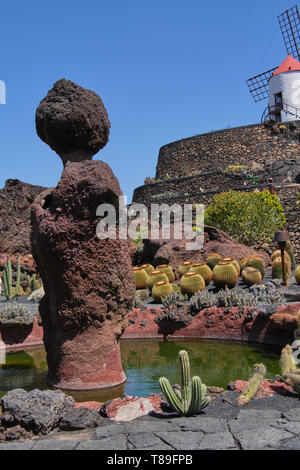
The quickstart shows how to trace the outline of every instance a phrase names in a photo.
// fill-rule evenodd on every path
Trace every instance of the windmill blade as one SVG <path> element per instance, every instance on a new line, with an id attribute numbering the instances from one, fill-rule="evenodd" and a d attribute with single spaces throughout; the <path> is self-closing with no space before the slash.
<path id="1" fill-rule="evenodd" d="M 298 9 L 297 5 L 290 9 L 278 16 L 278 20 L 281 31 L 286 48 L 288 54 L 292 56 L 296 59 L 300 60 L 300 18 Z"/>
<path id="2" fill-rule="evenodd" d="M 274 72 L 278 67 L 269 70 L 263 73 L 251 78 L 246 81 L 249 88 L 249 90 L 255 102 L 258 102 L 268 98 L 269 94 L 269 80 Z"/>

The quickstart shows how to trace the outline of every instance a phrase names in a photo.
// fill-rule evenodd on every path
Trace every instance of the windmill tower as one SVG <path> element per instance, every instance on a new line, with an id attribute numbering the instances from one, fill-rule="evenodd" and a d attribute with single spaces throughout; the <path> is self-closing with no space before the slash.
<path id="1" fill-rule="evenodd" d="M 281 65 L 260 74 L 247 80 L 249 90 L 255 102 L 259 102 L 268 98 L 268 104 L 262 116 L 261 121 L 270 120 L 278 122 L 285 122 L 295 120 L 300 120 L 300 18 L 298 8 L 299 7 L 295 6 L 278 16 L 278 20 L 281 31 L 288 55 Z"/>

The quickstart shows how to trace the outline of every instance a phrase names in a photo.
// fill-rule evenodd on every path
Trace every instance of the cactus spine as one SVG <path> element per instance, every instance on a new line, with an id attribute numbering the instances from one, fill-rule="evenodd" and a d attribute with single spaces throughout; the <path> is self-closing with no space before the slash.
<path id="1" fill-rule="evenodd" d="M 164 395 L 170 406 L 181 416 L 190 416 L 205 408 L 209 404 L 211 400 L 209 396 L 206 396 L 206 386 L 201 383 L 200 377 L 194 376 L 191 381 L 190 374 L 190 364 L 188 354 L 186 351 L 179 351 L 179 358 L 181 366 L 181 391 L 173 388 L 166 377 L 159 378 L 159 384 Z"/>
<path id="2" fill-rule="evenodd" d="M 261 384 L 265 377 L 266 373 L 266 367 L 262 363 L 260 364 L 256 364 L 253 366 L 255 371 L 254 372 L 254 373 L 250 379 L 247 387 L 245 391 L 237 398 L 236 403 L 237 406 L 243 406 L 248 403 L 253 399 L 257 392 Z"/>

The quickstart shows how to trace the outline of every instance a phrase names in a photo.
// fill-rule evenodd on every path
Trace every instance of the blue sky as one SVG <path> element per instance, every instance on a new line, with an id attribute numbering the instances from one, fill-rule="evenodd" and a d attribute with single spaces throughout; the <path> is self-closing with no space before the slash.
<path id="1" fill-rule="evenodd" d="M 0 79 L 6 82 L 8 102 L 0 107 L 0 188 L 8 178 L 17 178 L 29 183 L 55 187 L 60 177 L 62 164 L 58 156 L 37 137 L 34 120 L 36 107 L 56 80 L 66 78 L 94 91 L 100 95 L 107 109 L 111 123 L 110 139 L 106 147 L 93 158 L 105 160 L 112 168 L 119 180 L 124 193 L 130 202 L 134 187 L 142 185 L 146 176 L 154 176 L 159 147 L 173 141 L 209 131 L 259 122 L 266 103 L 255 104 L 249 94 L 245 81 L 249 77 L 279 65 L 287 56 L 278 25 L 277 15 L 296 4 L 295 0 L 263 0 L 239 1 L 235 0 L 206 2 L 199 0 L 85 0 L 53 0 L 49 2 L 12 0 L 1 4 L 0 53 L 1 60 Z"/>

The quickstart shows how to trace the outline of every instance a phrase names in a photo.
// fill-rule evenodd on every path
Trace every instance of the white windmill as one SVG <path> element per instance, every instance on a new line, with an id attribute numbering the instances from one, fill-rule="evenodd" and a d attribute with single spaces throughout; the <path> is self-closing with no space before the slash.
<path id="1" fill-rule="evenodd" d="M 249 90 L 256 103 L 268 98 L 268 105 L 262 116 L 262 122 L 266 120 L 273 120 L 277 122 L 283 122 L 295 120 L 300 120 L 300 56 L 299 52 L 300 48 L 300 18 L 298 8 L 299 7 L 295 6 L 278 16 L 279 24 L 288 55 L 281 65 L 247 80 Z"/>

